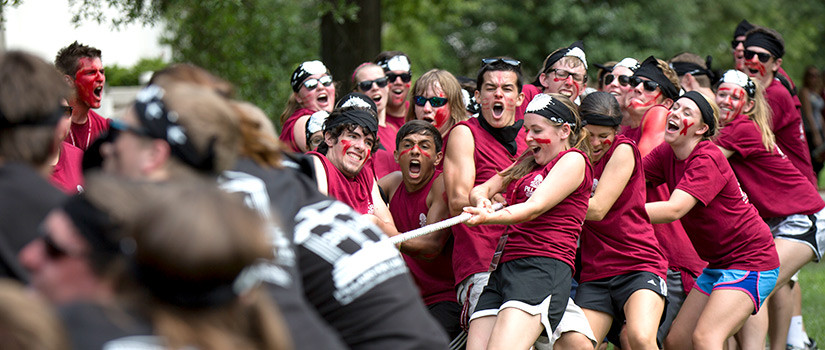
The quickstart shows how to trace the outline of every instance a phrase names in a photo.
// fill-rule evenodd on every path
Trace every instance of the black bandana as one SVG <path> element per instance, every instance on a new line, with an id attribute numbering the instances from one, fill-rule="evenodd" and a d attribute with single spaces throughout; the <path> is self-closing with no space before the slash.
<path id="1" fill-rule="evenodd" d="M 358 108 L 347 108 L 340 110 L 340 116 L 332 118 L 327 118 L 324 126 L 324 130 L 333 130 L 336 126 L 343 125 L 356 125 L 362 127 L 366 133 L 377 134 L 378 128 L 378 122 L 376 117 L 370 110 Z"/>
<path id="2" fill-rule="evenodd" d="M 175 111 L 168 110 L 163 101 L 164 90 L 156 85 L 149 85 L 139 92 L 136 98 L 135 108 L 138 119 L 147 132 L 147 136 L 158 139 L 165 140 L 170 146 L 171 152 L 181 161 L 197 169 L 209 172 L 214 171 L 214 160 L 215 156 L 214 145 L 217 140 L 214 136 L 210 142 L 205 154 L 200 154 L 192 143 L 185 128 L 177 123 L 178 115 Z"/>
<path id="3" fill-rule="evenodd" d="M 53 126 L 57 124 L 64 115 L 64 110 L 63 106 L 58 105 L 56 109 L 52 112 L 41 115 L 26 115 L 21 121 L 9 121 L 8 119 L 2 111 L 0 107 L 0 129 L 5 129 L 20 126 Z"/>
<path id="4" fill-rule="evenodd" d="M 633 76 L 638 76 L 647 78 L 659 84 L 662 92 L 666 97 L 675 100 L 678 96 L 678 91 L 675 87 L 658 66 L 658 62 L 654 56 L 649 56 L 639 67 L 635 72 Z"/>
<path id="5" fill-rule="evenodd" d="M 744 44 L 745 48 L 752 46 L 761 47 L 769 52 L 776 58 L 782 58 L 784 54 L 784 45 L 775 37 L 767 33 L 761 32 L 753 32 L 746 37 Z"/>
<path id="6" fill-rule="evenodd" d="M 754 28 L 755 27 L 751 24 L 745 19 L 743 19 L 737 26 L 734 33 L 734 39 L 737 37 L 742 36 L 746 36 L 747 32 Z"/>
<path id="7" fill-rule="evenodd" d="M 581 126 L 577 125 L 575 116 L 572 111 L 561 102 L 559 102 L 551 96 L 547 94 L 537 94 L 531 101 L 526 108 L 525 113 L 531 113 L 540 115 L 557 124 L 569 124 L 575 133 Z"/>
<path id="8" fill-rule="evenodd" d="M 69 217 L 78 230 L 95 252 L 100 252 L 114 254 L 120 251 L 119 242 L 114 236 L 116 227 L 108 215 L 89 202 L 83 194 L 79 194 L 69 198 L 63 205 L 62 209 Z"/>
<path id="9" fill-rule="evenodd" d="M 524 120 L 517 120 L 513 125 L 500 128 L 495 128 L 489 124 L 483 116 L 479 115 L 477 118 L 482 128 L 492 135 L 508 152 L 509 154 L 514 156 L 518 152 L 516 138 L 523 125 Z"/>
<path id="10" fill-rule="evenodd" d="M 318 74 L 322 74 L 327 73 L 327 69 L 324 64 L 320 61 L 315 60 L 313 61 L 308 61 L 304 62 L 295 69 L 291 77 L 290 82 L 292 88 L 294 92 L 299 92 L 301 85 L 309 76 Z"/>
<path id="11" fill-rule="evenodd" d="M 618 118 L 616 118 L 601 114 L 592 113 L 592 114 L 582 114 L 583 125 L 594 125 L 615 127 L 621 124 L 622 118 L 621 114 Z"/>
<path id="12" fill-rule="evenodd" d="M 576 41 L 568 47 L 559 49 L 547 57 L 541 71 L 546 73 L 553 65 L 564 57 L 571 56 L 579 58 L 583 63 L 586 71 L 587 67 L 587 63 L 582 41 Z M 539 78 L 540 74 L 538 75 L 532 85 L 541 86 Z"/>
<path id="13" fill-rule="evenodd" d="M 716 123 L 715 124 L 713 109 L 701 93 L 694 91 L 689 91 L 682 95 L 679 99 L 683 98 L 687 98 L 693 101 L 698 107 L 701 112 L 702 117 L 703 121 L 709 128 L 706 134 L 708 135 L 712 135 L 715 133 L 715 129 Z"/>
<path id="14" fill-rule="evenodd" d="M 335 107 L 337 109 L 352 107 L 356 107 L 369 108 L 373 113 L 378 114 L 376 105 L 374 101 L 366 95 L 362 93 L 358 92 L 351 92 L 339 100 Z"/>

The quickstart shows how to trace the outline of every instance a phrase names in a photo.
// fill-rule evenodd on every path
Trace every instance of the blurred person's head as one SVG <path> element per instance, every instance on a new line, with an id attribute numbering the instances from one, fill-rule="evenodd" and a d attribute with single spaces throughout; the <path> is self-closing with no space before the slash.
<path id="1" fill-rule="evenodd" d="M 516 109 L 523 103 L 524 97 L 522 90 L 523 82 L 520 61 L 506 57 L 482 58 L 482 65 L 477 76 L 477 86 L 475 97 L 481 108 L 480 115 L 489 125 L 495 128 L 502 128 L 515 124 Z"/>
<path id="2" fill-rule="evenodd" d="M 714 74 L 710 67 L 712 60 L 711 56 L 703 58 L 693 53 L 685 52 L 672 57 L 669 62 L 670 67 L 674 70 L 679 78 L 680 85 L 684 91 L 690 91 L 702 89 L 710 89 L 713 82 Z"/>
<path id="3" fill-rule="evenodd" d="M 30 54 L 18 51 L 10 51 L 0 56 L 0 162 L 21 162 L 42 169 L 56 152 L 59 145 L 57 141 L 56 129 L 59 122 L 64 119 L 65 108 L 60 104 L 69 94 L 69 89 L 58 71 L 50 64 Z"/>
<path id="4" fill-rule="evenodd" d="M 121 119 L 110 121 L 110 134 L 100 150 L 103 160 L 103 169 L 108 172 L 139 179 L 162 180 L 187 175 L 216 175 L 232 167 L 238 154 L 241 138 L 236 111 L 228 101 L 211 89 L 187 83 L 175 83 L 162 88 L 152 84 L 139 92 L 134 104 Z"/>
<path id="5" fill-rule="evenodd" d="M 14 281 L 2 279 L 0 283 L 0 343 L 5 350 L 28 350 L 32 349 L 45 350 L 65 350 L 70 348 L 66 332 L 55 311 L 42 299 L 26 290 L 23 286 Z"/>
<path id="6" fill-rule="evenodd" d="M 444 136 L 456 124 L 466 119 L 465 104 L 462 94 L 462 90 L 458 82 L 452 74 L 447 71 L 439 69 L 433 69 L 422 75 L 416 82 L 412 90 L 413 94 L 413 99 L 405 120 L 423 120 L 430 123 Z"/>
<path id="7" fill-rule="evenodd" d="M 744 18 L 737 26 L 734 32 L 733 38 L 731 42 L 731 49 L 734 57 L 735 69 L 739 70 L 744 72 L 745 68 L 744 49 L 745 51 L 744 42 L 747 32 L 754 28 L 754 26 L 746 20 Z"/>
<path id="8" fill-rule="evenodd" d="M 767 88 L 773 80 L 777 71 L 780 69 L 785 51 L 785 43 L 780 33 L 773 29 L 764 27 L 756 27 L 747 32 L 744 44 L 745 48 L 744 52 L 745 66 L 744 72 L 759 83 Z"/>
<path id="9" fill-rule="evenodd" d="M 636 59 L 627 57 L 615 64 L 614 64 L 610 72 L 604 75 L 603 82 L 604 86 L 603 91 L 607 92 L 614 96 L 622 109 L 627 107 L 629 97 L 634 88 L 630 83 L 630 79 L 639 67 L 639 63 Z"/>
<path id="10" fill-rule="evenodd" d="M 104 69 L 101 59 L 101 51 L 93 47 L 81 44 L 76 41 L 71 44 L 59 50 L 55 60 L 55 66 L 65 75 L 65 80 L 75 91 L 75 99 L 69 103 L 76 107 L 87 109 L 92 108 L 99 108 L 102 100 L 102 93 L 106 78 Z"/>
<path id="11" fill-rule="evenodd" d="M 282 126 L 291 115 L 300 108 L 305 108 L 314 111 L 324 110 L 328 112 L 332 111 L 335 100 L 335 92 L 336 88 L 331 74 L 326 66 L 321 61 L 315 60 L 302 62 L 294 71 L 290 79 L 290 83 L 293 92 L 288 99 L 287 104 L 281 115 L 280 120 Z"/>

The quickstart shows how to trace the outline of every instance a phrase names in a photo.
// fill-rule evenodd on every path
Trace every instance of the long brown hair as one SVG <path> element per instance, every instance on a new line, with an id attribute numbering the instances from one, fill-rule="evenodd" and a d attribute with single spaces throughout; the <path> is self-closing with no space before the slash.
<path id="1" fill-rule="evenodd" d="M 576 120 L 575 127 L 571 128 L 570 135 L 567 140 L 569 147 L 578 149 L 584 152 L 589 158 L 590 150 L 589 144 L 587 141 L 587 132 L 582 125 L 581 118 L 577 108 L 573 102 L 565 96 L 553 93 L 548 95 L 552 96 L 554 100 L 559 101 L 567 108 L 571 111 Z M 514 166 L 499 174 L 503 177 L 505 186 L 514 180 L 519 179 L 533 171 L 538 165 L 535 160 L 535 157 L 530 149 L 523 152 L 518 163 Z M 554 122 L 545 118 L 547 122 L 555 127 L 561 127 L 565 124 Z"/>
<path id="2" fill-rule="evenodd" d="M 432 69 L 421 76 L 415 83 L 413 87 L 410 91 L 410 100 L 417 95 L 423 95 L 428 88 L 438 83 L 445 94 L 450 108 L 450 117 L 452 125 L 456 124 L 467 119 L 461 87 L 457 79 L 449 71 L 438 69 Z M 405 122 L 416 119 L 415 114 L 415 104 L 410 102 L 408 111 L 405 118 Z"/>
<path id="3" fill-rule="evenodd" d="M 752 79 L 751 80 L 756 86 L 756 92 L 753 98 L 748 97 L 748 99 L 754 101 L 754 106 L 750 111 L 744 112 L 757 126 L 761 134 L 762 142 L 768 152 L 773 153 L 776 149 L 775 135 L 772 131 L 772 112 L 764 95 L 764 89 L 758 81 Z"/>

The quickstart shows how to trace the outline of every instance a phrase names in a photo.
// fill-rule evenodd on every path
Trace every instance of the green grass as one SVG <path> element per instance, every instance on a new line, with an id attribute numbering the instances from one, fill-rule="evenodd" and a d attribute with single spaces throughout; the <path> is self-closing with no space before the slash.
<path id="1" fill-rule="evenodd" d="M 815 263 L 811 263 L 807 265 L 800 271 L 799 278 L 800 284 L 802 288 L 802 311 L 806 332 L 820 344 L 825 344 L 825 312 L 825 262 Z"/>

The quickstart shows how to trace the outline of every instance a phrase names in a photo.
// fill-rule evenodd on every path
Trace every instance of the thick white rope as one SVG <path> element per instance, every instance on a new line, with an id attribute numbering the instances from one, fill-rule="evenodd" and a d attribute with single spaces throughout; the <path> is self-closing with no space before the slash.
<path id="1" fill-rule="evenodd" d="M 389 240 L 392 244 L 396 244 L 418 237 L 431 233 L 465 222 L 471 218 L 472 214 L 464 212 L 456 216 L 415 229 L 389 238 Z M 495 212 L 504 206 L 500 203 L 494 203 L 492 207 Z"/>

